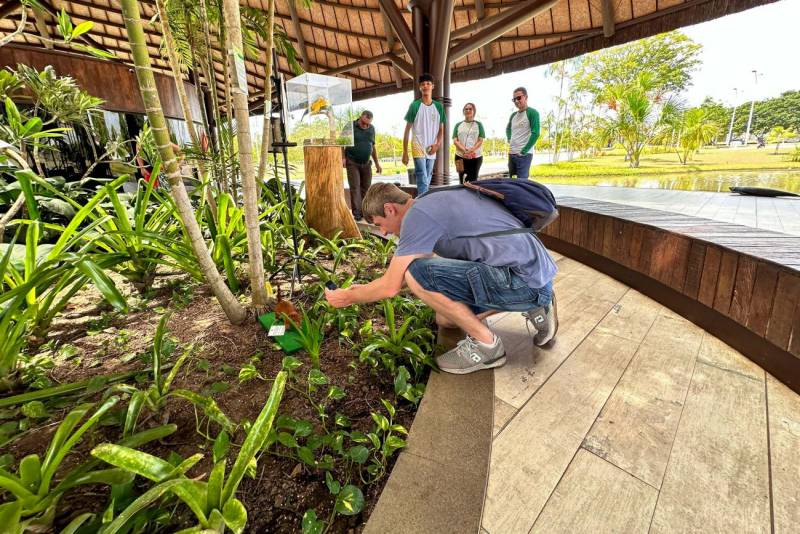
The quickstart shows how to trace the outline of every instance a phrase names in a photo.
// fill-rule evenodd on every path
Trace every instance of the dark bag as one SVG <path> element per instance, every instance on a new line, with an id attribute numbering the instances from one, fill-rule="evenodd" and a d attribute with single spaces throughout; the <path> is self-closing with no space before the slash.
<path id="1" fill-rule="evenodd" d="M 486 233 L 473 236 L 460 236 L 464 237 L 489 237 L 525 233 L 535 233 L 543 229 L 558 217 L 558 211 L 554 195 L 545 185 L 529 180 L 499 179 L 490 179 L 477 182 L 468 182 L 461 185 L 433 188 L 428 191 L 425 195 L 464 188 L 468 188 L 499 202 L 515 216 L 522 223 L 523 227 Z"/>

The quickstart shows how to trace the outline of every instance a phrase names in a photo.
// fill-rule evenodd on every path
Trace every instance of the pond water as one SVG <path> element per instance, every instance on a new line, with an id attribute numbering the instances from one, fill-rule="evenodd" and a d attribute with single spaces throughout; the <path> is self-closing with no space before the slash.
<path id="1" fill-rule="evenodd" d="M 541 178 L 542 183 L 549 183 L 567 185 L 611 186 L 620 187 L 677 190 L 725 192 L 729 191 L 729 187 L 740 186 L 750 186 L 772 188 L 789 192 L 800 193 L 800 171 L 790 172 L 759 171 L 753 172 L 748 172 L 726 171 L 728 172 L 710 172 L 695 174 L 626 176 L 612 177 L 583 177 Z"/>

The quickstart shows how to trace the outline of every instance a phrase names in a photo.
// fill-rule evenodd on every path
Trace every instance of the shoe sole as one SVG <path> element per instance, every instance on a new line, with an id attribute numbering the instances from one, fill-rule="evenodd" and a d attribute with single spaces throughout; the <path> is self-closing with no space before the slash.
<path id="1" fill-rule="evenodd" d="M 559 323 L 558 318 L 557 307 L 557 303 L 554 294 L 552 301 L 553 307 L 553 312 L 555 319 L 555 326 L 551 335 L 538 343 L 534 336 L 534 343 L 538 346 L 542 347 L 548 345 L 548 343 L 551 347 L 553 343 L 558 330 Z"/>
<path id="2" fill-rule="evenodd" d="M 481 363 L 471 367 L 459 369 L 448 369 L 440 368 L 441 371 L 450 374 L 464 375 L 483 370 L 495 368 L 505 365 L 506 361 L 506 357 L 504 354 L 503 356 L 485 364 Z"/>

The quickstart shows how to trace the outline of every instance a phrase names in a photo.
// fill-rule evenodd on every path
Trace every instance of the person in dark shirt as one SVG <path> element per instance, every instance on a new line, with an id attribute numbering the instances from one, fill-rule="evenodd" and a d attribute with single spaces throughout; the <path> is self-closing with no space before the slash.
<path id="1" fill-rule="evenodd" d="M 361 206 L 363 197 L 371 185 L 372 171 L 370 157 L 374 160 L 376 171 L 379 175 L 382 171 L 375 146 L 375 130 L 371 123 L 373 118 L 372 111 L 365 110 L 353 124 L 354 140 L 354 145 L 344 150 L 344 164 L 347 175 L 352 212 L 355 220 L 361 219 Z"/>

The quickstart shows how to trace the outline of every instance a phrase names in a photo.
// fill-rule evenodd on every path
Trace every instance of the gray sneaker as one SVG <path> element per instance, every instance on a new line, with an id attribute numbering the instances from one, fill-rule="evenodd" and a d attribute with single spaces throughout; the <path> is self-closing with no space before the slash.
<path id="1" fill-rule="evenodd" d="M 467 335 L 465 339 L 458 342 L 457 347 L 437 357 L 436 362 L 440 369 L 445 372 L 455 374 L 466 374 L 485 369 L 489 369 L 502 366 L 506 363 L 505 351 L 501 339 L 495 335 L 496 340 L 494 344 L 490 346 L 479 342 Z"/>
<path id="2" fill-rule="evenodd" d="M 558 325 L 557 308 L 555 295 L 554 293 L 551 302 L 546 306 L 533 309 L 523 313 L 523 315 L 535 330 L 534 343 L 538 346 L 542 346 L 554 339 L 558 329 Z"/>

